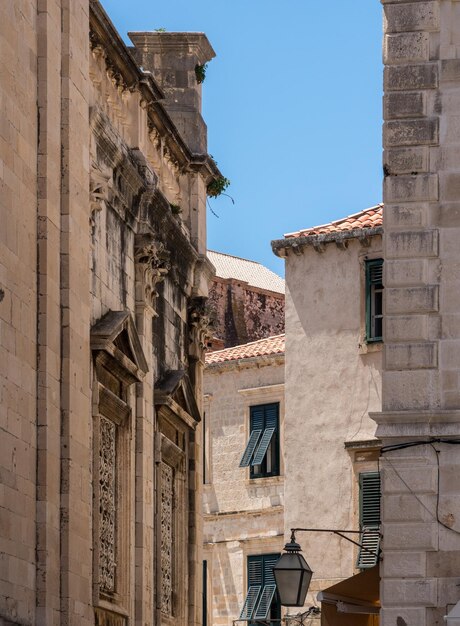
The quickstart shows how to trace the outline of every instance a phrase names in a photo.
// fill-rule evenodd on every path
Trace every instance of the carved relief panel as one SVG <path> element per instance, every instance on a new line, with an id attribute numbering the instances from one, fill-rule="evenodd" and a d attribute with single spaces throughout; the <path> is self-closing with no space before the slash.
<path id="1" fill-rule="evenodd" d="M 99 453 L 99 571 L 99 584 L 102 592 L 111 593 L 115 592 L 116 546 L 116 493 L 117 483 L 116 479 L 117 469 L 116 446 L 116 424 L 109 419 L 101 417 L 99 422 L 100 426 Z"/>
<path id="2" fill-rule="evenodd" d="M 92 328 L 91 343 L 94 359 L 94 446 L 93 457 L 94 495 L 93 528 L 94 552 L 93 575 L 94 585 L 93 589 L 96 623 L 106 625 L 127 624 L 131 600 L 131 566 L 133 555 L 130 543 L 130 532 L 133 514 L 131 489 L 134 468 L 132 444 L 132 384 L 141 381 L 147 369 L 146 363 L 132 318 L 127 311 L 111 311 Z"/>
<path id="3" fill-rule="evenodd" d="M 174 512 L 174 471 L 172 467 L 164 462 L 160 462 L 161 491 L 160 517 L 161 531 L 161 554 L 160 556 L 162 576 L 161 581 L 161 611 L 166 615 L 173 616 L 172 605 L 173 564 Z"/>
<path id="4" fill-rule="evenodd" d="M 185 451 L 178 446 L 162 433 L 156 433 L 159 458 L 157 464 L 158 489 L 157 512 L 157 578 L 158 582 L 157 597 L 157 606 L 161 615 L 161 622 L 169 625 L 184 624 L 186 610 L 185 606 L 187 582 L 186 578 L 188 553 L 186 540 L 187 530 L 186 506 L 185 471 Z"/>

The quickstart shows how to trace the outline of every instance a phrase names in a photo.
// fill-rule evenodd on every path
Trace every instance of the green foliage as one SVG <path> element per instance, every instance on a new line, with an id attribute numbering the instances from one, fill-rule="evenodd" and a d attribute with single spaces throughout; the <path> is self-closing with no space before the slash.
<path id="1" fill-rule="evenodd" d="M 166 32 L 166 28 L 162 27 L 155 29 L 155 32 Z"/>
<path id="2" fill-rule="evenodd" d="M 208 184 L 207 189 L 207 195 L 210 197 L 217 197 L 224 193 L 230 184 L 230 180 L 228 178 L 221 176 L 221 177 L 214 179 Z"/>
<path id="3" fill-rule="evenodd" d="M 179 205 L 170 203 L 170 208 L 173 215 L 179 215 L 182 211 L 181 207 Z"/>
<path id="4" fill-rule="evenodd" d="M 195 74 L 198 85 L 199 84 L 203 83 L 205 79 L 206 74 L 207 64 L 203 64 L 203 65 L 198 64 L 196 65 L 195 66 Z"/>

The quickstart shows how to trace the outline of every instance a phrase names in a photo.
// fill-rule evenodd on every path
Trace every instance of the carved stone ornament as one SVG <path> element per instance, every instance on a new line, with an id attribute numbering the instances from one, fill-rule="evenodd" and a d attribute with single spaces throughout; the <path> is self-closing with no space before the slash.
<path id="1" fill-rule="evenodd" d="M 201 297 L 197 297 L 191 300 L 188 313 L 189 323 L 189 355 L 202 360 L 204 351 L 213 333 L 213 320 L 209 309 L 206 304 L 207 300 Z"/>
<path id="2" fill-rule="evenodd" d="M 90 207 L 91 211 L 90 216 L 90 223 L 93 230 L 95 226 L 95 213 L 101 211 L 106 203 L 110 202 L 112 194 L 113 180 L 113 173 L 110 167 L 97 164 L 93 162 L 91 166 L 90 175 Z"/>
<path id="3" fill-rule="evenodd" d="M 136 301 L 143 303 L 153 308 L 154 301 L 157 295 L 156 286 L 163 281 L 170 268 L 170 254 L 163 243 L 155 239 L 153 234 L 138 234 L 135 238 L 134 252 L 136 267 Z"/>
<path id="4" fill-rule="evenodd" d="M 99 544 L 100 553 L 99 564 L 99 582 L 101 591 L 111 593 L 115 592 L 116 550 L 116 425 L 109 419 L 102 416 L 100 421 L 99 482 L 100 493 Z"/>
<path id="5" fill-rule="evenodd" d="M 172 592 L 173 570 L 173 509 L 174 487 L 174 471 L 172 467 L 165 463 L 161 462 L 161 549 L 161 610 L 165 615 L 172 616 Z"/>

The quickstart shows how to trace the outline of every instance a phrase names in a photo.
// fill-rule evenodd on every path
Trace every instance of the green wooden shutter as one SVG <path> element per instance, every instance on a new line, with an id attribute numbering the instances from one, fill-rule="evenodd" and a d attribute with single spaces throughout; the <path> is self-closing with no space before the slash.
<path id="1" fill-rule="evenodd" d="M 265 405 L 259 405 L 255 406 L 250 406 L 250 430 L 263 429 L 265 428 Z"/>
<path id="2" fill-rule="evenodd" d="M 380 330 L 377 335 L 373 329 L 376 322 L 374 318 L 379 318 L 379 330 L 380 328 L 382 315 L 375 310 L 377 299 L 381 308 L 381 291 L 383 288 L 383 259 L 374 259 L 366 261 L 365 267 L 366 271 L 365 277 L 366 287 L 366 341 L 370 342 L 377 341 L 382 341 Z M 376 291 L 380 292 L 377 297 Z"/>
<path id="3" fill-rule="evenodd" d="M 379 472 L 359 473 L 360 500 L 359 504 L 360 508 L 359 513 L 360 528 L 364 531 L 361 537 L 361 545 L 374 553 L 372 554 L 366 550 L 360 549 L 359 553 L 357 566 L 361 569 L 366 569 L 375 566 L 378 561 L 378 555 L 380 544 L 380 501 L 381 493 L 380 476 Z"/>
<path id="4" fill-rule="evenodd" d="M 260 585 L 252 586 L 249 587 L 244 604 L 239 617 L 239 620 L 246 621 L 250 621 L 252 618 L 255 609 L 256 603 L 260 593 L 261 587 Z"/>
<path id="5" fill-rule="evenodd" d="M 378 555 L 380 547 L 380 532 L 378 528 L 376 529 L 366 529 L 361 536 L 361 545 L 366 549 L 360 549 L 358 558 L 357 567 L 361 569 L 366 569 L 374 567 L 378 562 Z"/>
<path id="6" fill-rule="evenodd" d="M 263 433 L 261 437 L 256 451 L 254 455 L 252 460 L 251 465 L 259 465 L 262 463 L 267 452 L 267 450 L 273 435 L 276 429 L 274 428 L 266 428 Z"/>
<path id="7" fill-rule="evenodd" d="M 254 620 L 265 620 L 267 619 L 276 590 L 276 585 L 274 584 L 264 585 L 254 616 Z"/>
<path id="8" fill-rule="evenodd" d="M 360 526 L 365 527 L 380 526 L 380 498 L 381 494 L 380 485 L 380 472 L 367 472 L 359 474 L 360 500 Z"/>
<path id="9" fill-rule="evenodd" d="M 263 428 L 263 432 L 253 453 L 252 461 L 250 462 L 251 468 L 251 477 L 275 476 L 279 474 L 279 403 L 270 403 L 272 404 L 258 405 L 250 407 L 250 426 L 252 430 Z M 266 454 L 270 455 L 269 459 Z"/>
<path id="10" fill-rule="evenodd" d="M 249 440 L 240 462 L 239 467 L 245 467 L 249 466 L 257 444 L 258 443 L 262 433 L 262 428 L 257 430 L 252 430 L 250 436 Z"/>
<path id="11" fill-rule="evenodd" d="M 276 586 L 273 571 L 273 567 L 281 556 L 278 554 L 270 554 L 268 555 L 260 555 L 248 556 L 247 562 L 248 572 L 248 592 L 239 619 L 244 621 L 259 620 L 266 620 L 272 608 L 276 592 Z"/>
<path id="12" fill-rule="evenodd" d="M 248 556 L 247 564 L 248 570 L 248 587 L 255 585 L 264 585 L 263 570 L 263 556 L 256 555 L 258 556 Z"/>

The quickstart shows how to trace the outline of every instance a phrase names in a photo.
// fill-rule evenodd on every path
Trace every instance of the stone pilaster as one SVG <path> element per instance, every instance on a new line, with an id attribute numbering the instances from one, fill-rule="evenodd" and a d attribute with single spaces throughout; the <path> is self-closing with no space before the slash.
<path id="1" fill-rule="evenodd" d="M 153 337 L 152 332 L 152 321 L 155 314 L 155 301 L 157 294 L 156 285 L 163 280 L 169 269 L 169 255 L 162 243 L 158 242 L 151 233 L 136 234 L 134 247 L 135 271 L 136 325 L 144 353 L 148 360 L 148 371 L 143 381 L 137 384 L 136 397 L 136 468 L 135 472 L 136 490 L 135 535 L 136 550 L 135 567 L 135 623 L 142 626 L 150 621 L 154 613 L 155 568 L 154 563 L 154 516 L 155 512 L 154 453 L 155 422 L 154 409 L 154 366 L 152 356 Z"/>
<path id="2" fill-rule="evenodd" d="M 60 375 L 61 413 L 60 537 L 61 557 L 60 591 L 61 599 L 61 624 L 88 626 L 94 623 L 92 588 L 92 530 L 91 523 L 93 506 L 91 482 L 92 445 L 91 384 L 88 368 L 90 361 L 89 335 L 90 331 L 90 238 L 88 225 L 90 217 L 90 184 L 88 160 L 79 155 L 88 154 L 89 138 L 89 47 L 88 42 L 89 20 L 89 0 L 61 0 L 61 54 L 60 58 L 61 94 L 60 126 L 61 130 L 60 245 L 61 370 Z"/>
<path id="3" fill-rule="evenodd" d="M 459 391 L 460 347 L 460 128 L 458 112 L 460 104 L 460 3 L 456 0 L 382 0 L 385 20 L 384 49 L 384 163 L 385 351 L 383 381 L 382 413 L 372 415 L 378 424 L 377 435 L 386 445 L 440 436 L 460 437 L 460 395 Z M 445 481 L 452 470 L 460 471 L 460 455 L 452 445 L 435 444 L 384 452 L 382 463 L 383 517 L 382 626 L 433 626 L 445 613 L 446 604 L 459 599 L 455 586 L 460 565 L 460 496 Z"/>
<path id="4" fill-rule="evenodd" d="M 61 107 L 61 27 L 61 10 L 58 1 L 48 0 L 40 6 L 37 16 L 39 35 L 42 42 L 38 65 L 38 80 L 39 142 L 38 167 L 39 179 L 37 205 L 38 219 L 38 321 L 37 325 L 38 343 L 37 355 L 38 359 L 37 452 L 37 575 L 36 626 L 59 626 L 60 622 L 60 460 L 61 454 L 60 370 L 61 348 L 58 330 L 60 323 L 60 160 L 60 125 L 55 121 L 60 119 Z"/>

